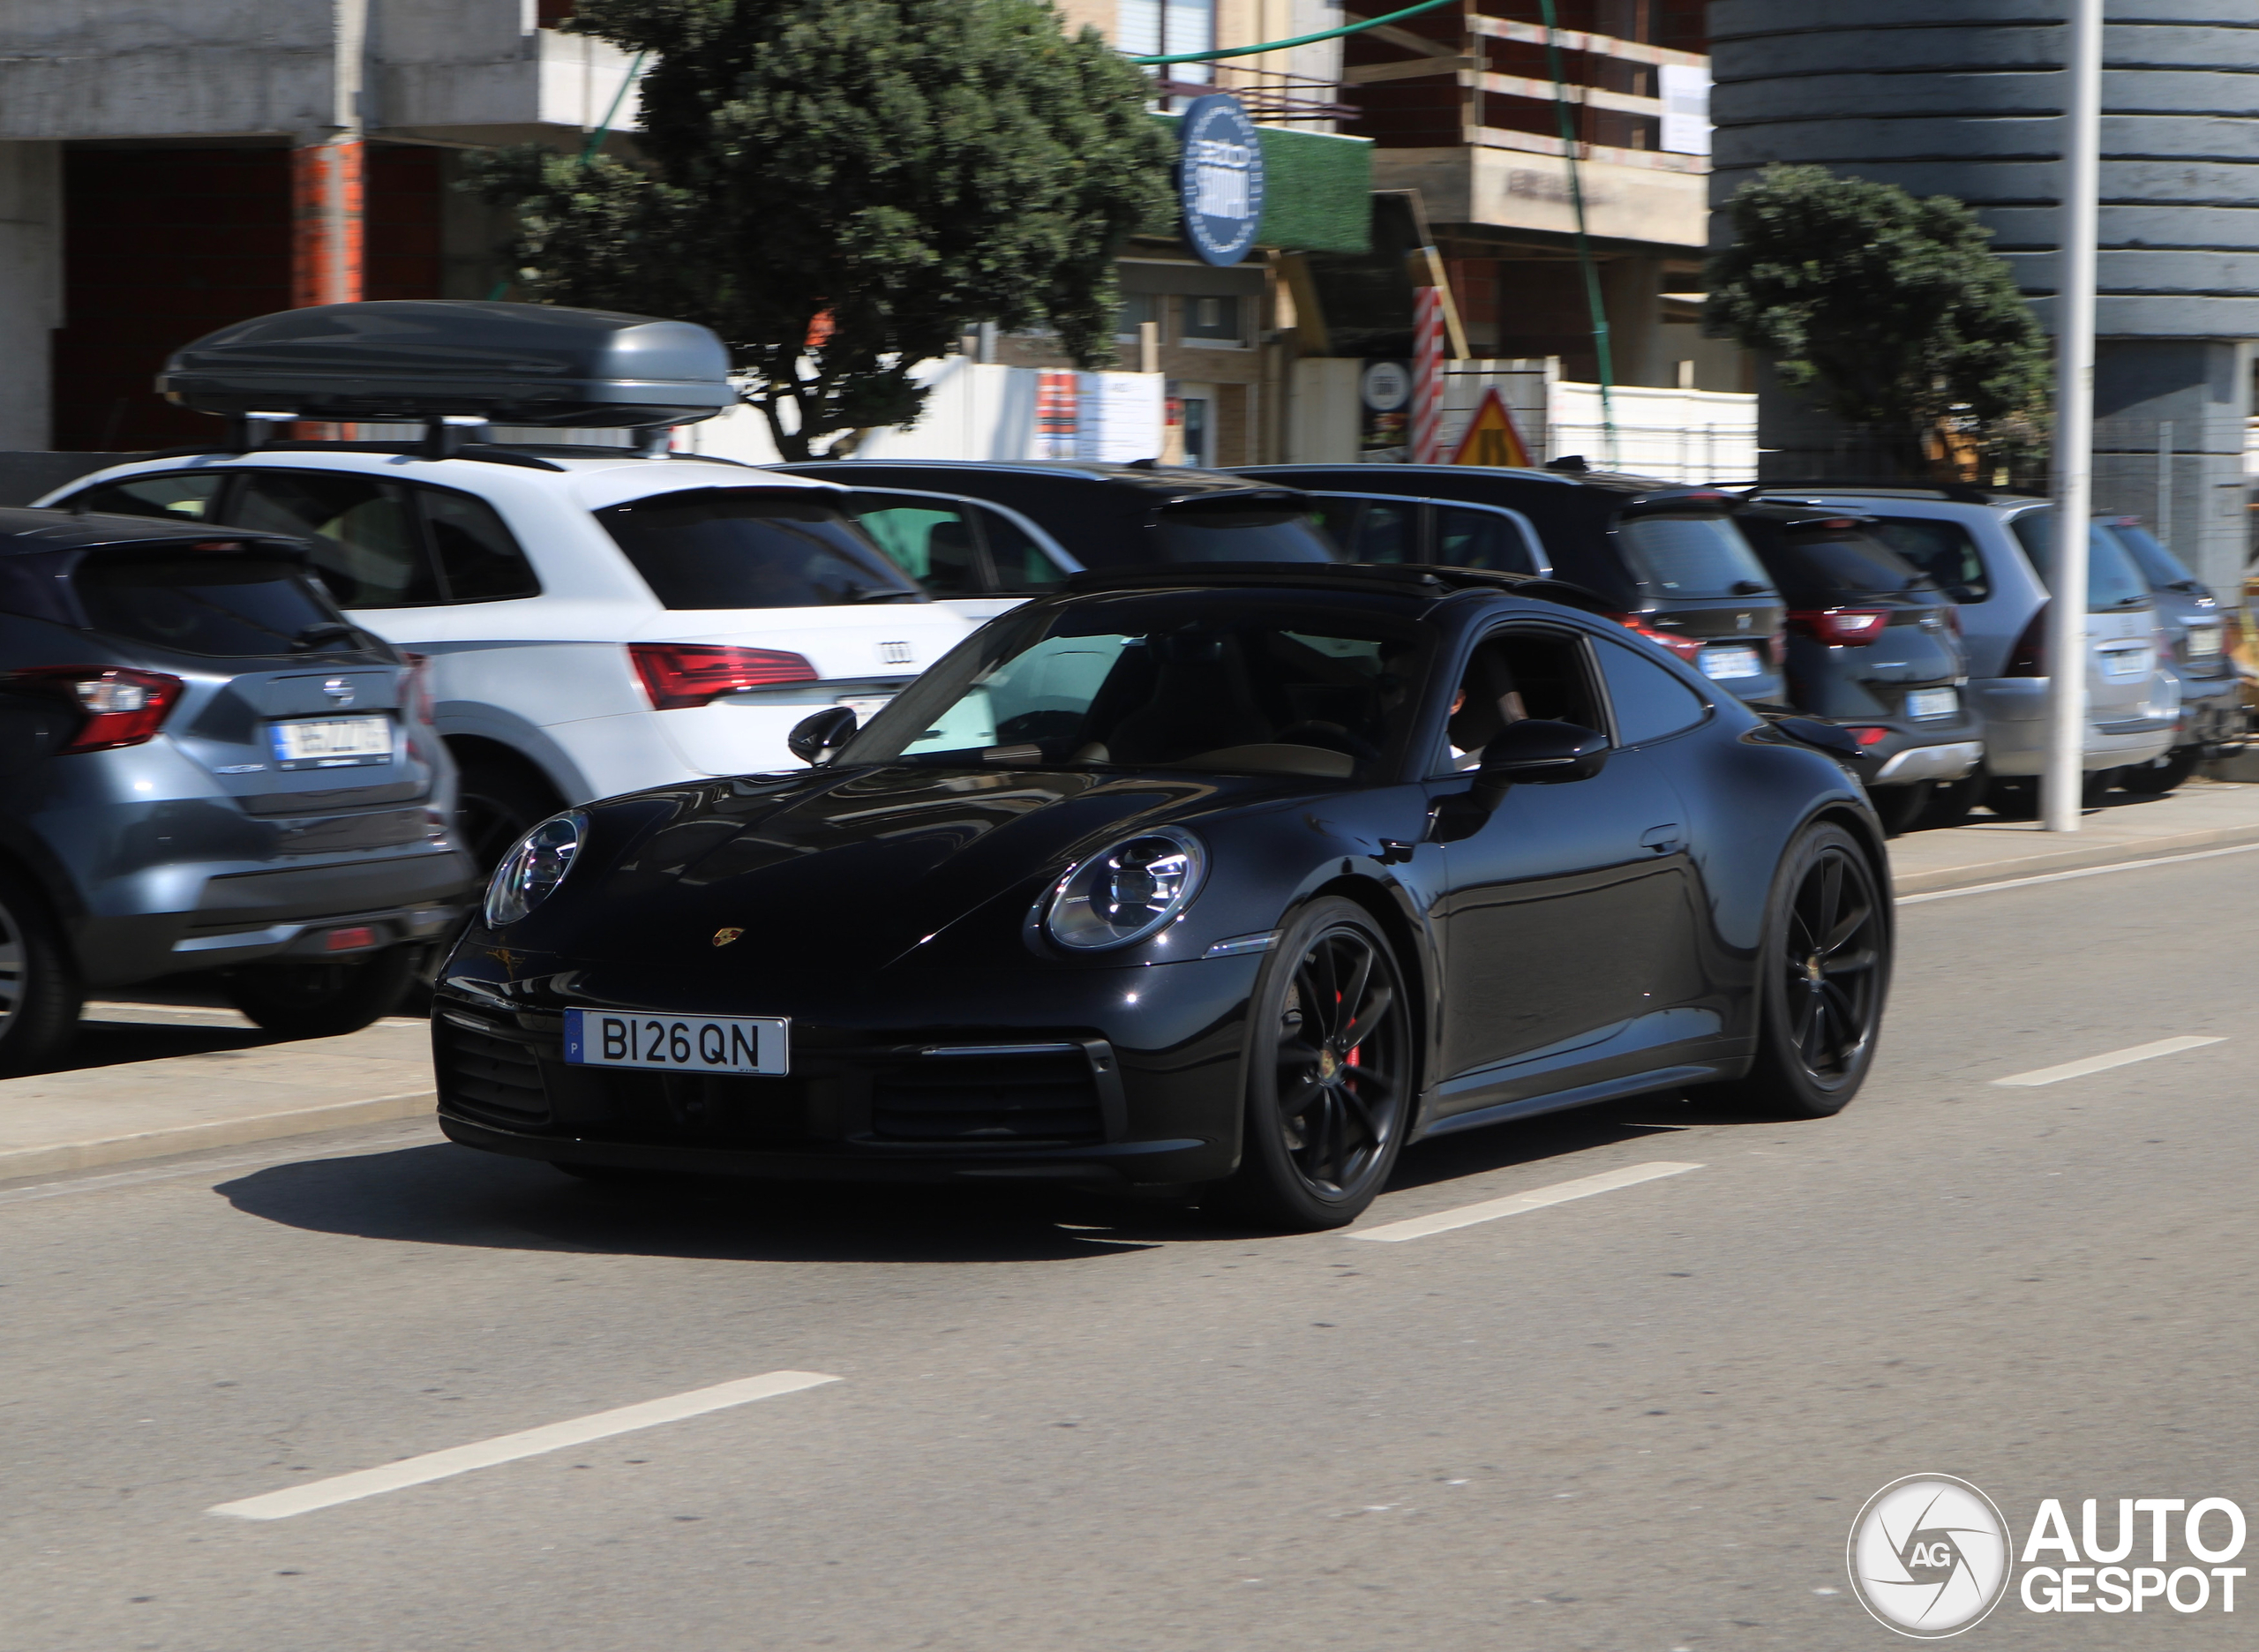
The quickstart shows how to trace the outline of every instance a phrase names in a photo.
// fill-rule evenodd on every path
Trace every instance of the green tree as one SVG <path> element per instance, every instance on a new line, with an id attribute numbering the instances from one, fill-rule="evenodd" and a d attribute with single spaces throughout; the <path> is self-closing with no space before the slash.
<path id="1" fill-rule="evenodd" d="M 783 454 L 806 459 L 825 436 L 912 421 L 925 396 L 911 375 L 976 324 L 1054 328 L 1067 354 L 1084 368 L 1110 364 L 1116 297 L 1111 259 L 1128 234 L 1168 212 L 1168 146 L 1145 111 L 1145 79 L 1091 29 L 1069 38 L 1048 0 L 582 0 L 570 27 L 649 55 L 639 165 L 521 147 L 486 159 L 474 182 L 519 214 L 518 289 L 530 299 L 700 320 L 725 340 Z"/>
<path id="2" fill-rule="evenodd" d="M 1909 454 L 1923 440 L 1935 464 L 1973 445 L 1995 447 L 2017 435 L 2034 437 L 2047 420 L 2051 369 L 2048 342 L 1989 236 L 1964 203 L 1943 195 L 1918 199 L 1898 186 L 1835 176 L 1820 166 L 1774 164 L 1738 190 L 1729 203 L 1736 243 L 1710 260 L 1707 312 L 1710 329 L 1773 357 L 1781 380 L 1847 422 L 1875 427 Z"/>

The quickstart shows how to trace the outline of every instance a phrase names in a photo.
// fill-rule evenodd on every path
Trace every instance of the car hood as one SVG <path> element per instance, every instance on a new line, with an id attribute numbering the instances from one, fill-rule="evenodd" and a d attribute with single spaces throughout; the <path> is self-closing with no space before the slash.
<path id="1" fill-rule="evenodd" d="M 1029 905 L 1067 864 L 1132 831 L 1248 801 L 1281 800 L 1309 789 L 1278 781 L 1232 777 L 1102 774 L 1078 770 L 978 770 L 897 766 L 784 777 L 755 777 L 646 793 L 592 807 L 590 858 L 522 927 L 526 945 L 588 961 L 642 957 L 673 966 L 703 957 L 730 968 L 869 971 L 897 962 L 1002 895 Z M 716 942 L 729 928 L 743 930 L 742 939 Z"/>

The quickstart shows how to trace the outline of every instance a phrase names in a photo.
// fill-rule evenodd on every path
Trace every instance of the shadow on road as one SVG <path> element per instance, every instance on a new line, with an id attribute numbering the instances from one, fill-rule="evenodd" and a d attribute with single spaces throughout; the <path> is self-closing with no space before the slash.
<path id="1" fill-rule="evenodd" d="M 1190 1199 L 1143 1198 L 1059 1188 L 769 1183 L 681 1175 L 622 1185 L 582 1183 L 541 1164 L 487 1155 L 445 1144 L 269 1167 L 216 1187 L 244 1214 L 311 1231 L 419 1243 L 725 1260 L 860 1263 L 1016 1263 L 1073 1260 L 1133 1253 L 1163 1243 L 1244 1241 L 1250 1229 L 1198 1210 Z M 1439 1138 L 1409 1149 L 1392 1182 L 1392 1190 L 1429 1187 L 1517 1167 L 1544 1174 L 1550 1162 L 1595 1147 L 1672 1135 L 1679 1126 L 1726 1122 L 1711 1109 L 1669 1097 L 1629 1101 Z M 1492 1186 L 1468 1191 L 1470 1200 L 1511 1190 Z"/>
<path id="2" fill-rule="evenodd" d="M 44 1071 L 64 1072 L 182 1056 L 247 1050 L 282 1041 L 277 1035 L 248 1026 L 223 1027 L 88 1018 L 81 1023 L 75 1040 Z"/>

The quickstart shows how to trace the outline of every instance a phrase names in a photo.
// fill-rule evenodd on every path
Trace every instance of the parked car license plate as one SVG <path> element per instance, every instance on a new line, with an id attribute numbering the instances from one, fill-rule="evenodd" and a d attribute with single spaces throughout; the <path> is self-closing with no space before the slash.
<path id="1" fill-rule="evenodd" d="M 394 738 L 391 717 L 382 715 L 280 721 L 269 725 L 275 765 L 285 770 L 365 765 L 389 762 L 393 754 Z"/>
<path id="2" fill-rule="evenodd" d="M 652 1070 L 782 1076 L 789 1072 L 789 1020 L 784 1018 L 648 1016 L 571 1008 L 565 1011 L 565 1061 L 570 1064 Z"/>
<path id="3" fill-rule="evenodd" d="M 2217 622 L 2191 622 L 2187 627 L 2186 651 L 2191 659 L 2208 659 L 2216 657 L 2222 653 L 2223 627 Z"/>
<path id="4" fill-rule="evenodd" d="M 2149 670 L 2149 653 L 2145 647 L 2103 650 L 2100 655 L 2105 676 L 2112 680 L 2121 680 L 2145 676 Z"/>
<path id="5" fill-rule="evenodd" d="M 834 702 L 850 709 L 855 715 L 859 727 L 867 725 L 874 716 L 888 704 L 894 696 L 888 695 L 844 696 Z"/>
<path id="6" fill-rule="evenodd" d="M 1913 690 L 1907 695 L 1907 716 L 1914 720 L 1954 717 L 1958 711 L 1957 692 L 1953 687 Z"/>
<path id="7" fill-rule="evenodd" d="M 1706 646 L 1700 657 L 1700 664 L 1706 675 L 1714 680 L 1728 680 L 1761 676 L 1764 672 L 1763 662 L 1757 649 L 1744 643 Z"/>

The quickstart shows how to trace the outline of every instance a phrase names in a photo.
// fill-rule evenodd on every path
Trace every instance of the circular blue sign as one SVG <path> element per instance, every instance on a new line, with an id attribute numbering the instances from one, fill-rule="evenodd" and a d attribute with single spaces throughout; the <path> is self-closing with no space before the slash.
<path id="1" fill-rule="evenodd" d="M 1214 267 L 1239 263 L 1254 245 L 1265 197 L 1264 160 L 1258 131 L 1235 97 L 1217 93 L 1195 99 L 1182 116 L 1179 186 L 1185 240 L 1201 259 Z"/>

